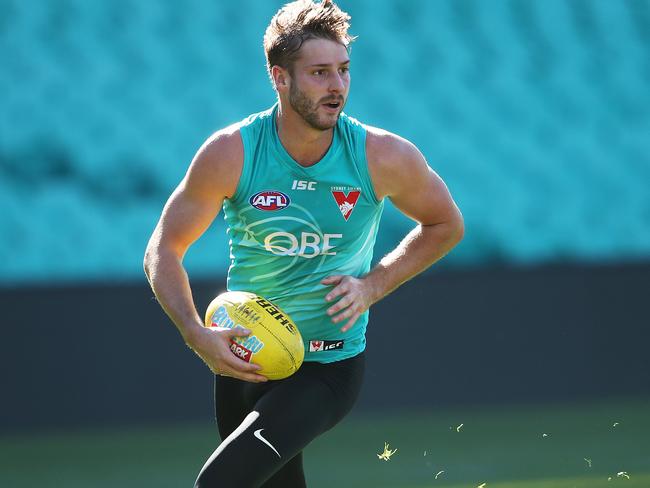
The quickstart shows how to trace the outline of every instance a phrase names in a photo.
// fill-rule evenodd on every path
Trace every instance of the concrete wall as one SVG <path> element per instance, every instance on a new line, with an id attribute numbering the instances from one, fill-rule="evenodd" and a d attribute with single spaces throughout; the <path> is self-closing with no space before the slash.
<path id="1" fill-rule="evenodd" d="M 650 263 L 623 266 L 597 267 L 556 266 L 532 269 L 489 269 L 437 272 L 411 281 L 372 309 L 368 335 L 368 373 L 358 409 L 433 408 L 440 406 L 565 401 L 613 396 L 650 396 L 650 307 Z M 0 290 L 3 335 L 1 343 L 2 391 L 0 429 L 14 431 L 72 426 L 184 420 L 209 420 L 212 415 L 212 376 L 185 344 L 159 307 L 143 279 L 141 283 Z M 223 287 L 224 279 L 194 284 L 195 299 L 201 311 Z"/>

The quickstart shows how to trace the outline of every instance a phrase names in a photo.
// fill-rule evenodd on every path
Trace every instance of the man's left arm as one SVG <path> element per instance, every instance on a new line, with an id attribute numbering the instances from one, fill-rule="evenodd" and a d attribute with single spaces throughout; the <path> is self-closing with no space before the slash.
<path id="1" fill-rule="evenodd" d="M 463 219 L 444 182 L 428 165 L 419 150 L 411 143 L 393 134 L 369 127 L 367 137 L 367 153 L 368 163 L 376 195 L 380 199 L 388 197 L 398 209 L 419 224 L 367 274 L 358 278 L 347 275 L 335 275 L 326 277 L 321 283 L 334 286 L 325 299 L 330 302 L 337 300 L 327 311 L 335 324 L 347 320 L 341 329 L 343 333 L 353 326 L 359 316 L 371 306 L 405 282 L 425 270 L 448 253 L 463 237 L 464 230 Z"/>

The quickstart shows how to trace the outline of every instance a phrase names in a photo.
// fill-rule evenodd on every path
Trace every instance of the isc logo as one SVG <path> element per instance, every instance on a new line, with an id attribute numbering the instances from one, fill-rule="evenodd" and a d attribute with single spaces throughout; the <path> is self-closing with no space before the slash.
<path id="1" fill-rule="evenodd" d="M 265 211 L 273 211 L 280 210 L 287 207 L 290 203 L 290 198 L 285 194 L 278 191 L 265 191 L 259 192 L 249 198 L 249 202 L 254 208 Z"/>
<path id="2" fill-rule="evenodd" d="M 309 190 L 314 191 L 315 189 L 316 182 L 312 181 L 297 180 L 293 180 L 292 189 L 295 190 Z"/>

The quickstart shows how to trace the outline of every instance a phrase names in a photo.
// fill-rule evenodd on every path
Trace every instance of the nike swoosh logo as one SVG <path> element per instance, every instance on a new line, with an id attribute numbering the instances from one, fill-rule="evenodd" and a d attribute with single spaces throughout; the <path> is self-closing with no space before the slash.
<path id="1" fill-rule="evenodd" d="M 278 451 L 274 448 L 272 444 L 265 439 L 261 434 L 261 431 L 265 429 L 259 429 L 255 431 L 254 432 L 254 436 L 271 448 L 281 459 L 281 456 Z"/>

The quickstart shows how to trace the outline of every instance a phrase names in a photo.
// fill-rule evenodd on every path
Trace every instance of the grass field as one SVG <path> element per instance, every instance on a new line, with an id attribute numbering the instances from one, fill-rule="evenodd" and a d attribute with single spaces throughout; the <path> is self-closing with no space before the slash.
<path id="1" fill-rule="evenodd" d="M 492 408 L 486 409 L 362 415 L 354 414 L 335 429 L 313 443 L 306 451 L 306 468 L 310 488 L 475 488 L 484 483 L 485 488 L 590 488 L 607 487 L 650 488 L 650 401 L 565 406 Z M 0 438 L 0 488 L 57 487 L 73 488 L 190 487 L 198 470 L 217 442 L 213 425 L 134 427 L 129 429 Z M 383 449 L 385 441 L 398 450 L 388 462 L 377 459 Z"/>

